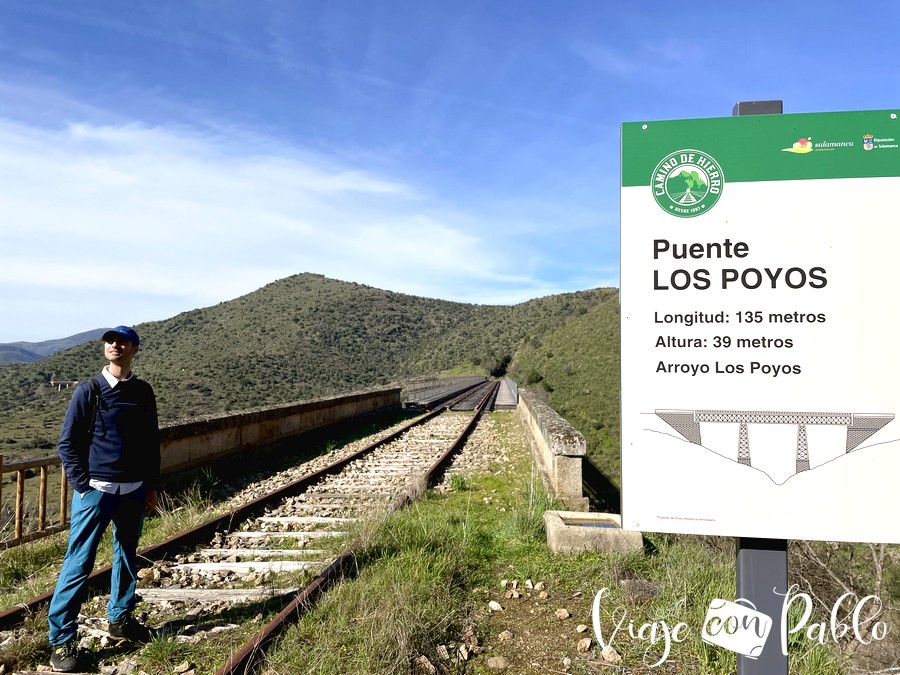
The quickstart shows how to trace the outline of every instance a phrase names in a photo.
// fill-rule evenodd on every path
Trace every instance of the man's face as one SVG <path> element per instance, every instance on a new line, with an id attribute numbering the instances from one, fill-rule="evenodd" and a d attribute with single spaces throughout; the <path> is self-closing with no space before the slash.
<path id="1" fill-rule="evenodd" d="M 104 353 L 106 358 L 111 362 L 130 361 L 137 352 L 139 347 L 129 340 L 120 335 L 111 335 L 109 339 L 104 343 Z"/>

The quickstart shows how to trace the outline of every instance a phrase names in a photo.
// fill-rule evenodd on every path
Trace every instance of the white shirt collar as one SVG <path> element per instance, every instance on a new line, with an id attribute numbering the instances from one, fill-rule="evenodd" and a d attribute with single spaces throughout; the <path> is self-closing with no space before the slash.
<path id="1" fill-rule="evenodd" d="M 107 366 L 104 366 L 101 372 L 104 377 L 111 388 L 115 388 L 115 386 L 121 382 L 128 381 L 134 376 L 133 371 L 126 378 L 122 379 L 117 378 L 110 373 Z"/>

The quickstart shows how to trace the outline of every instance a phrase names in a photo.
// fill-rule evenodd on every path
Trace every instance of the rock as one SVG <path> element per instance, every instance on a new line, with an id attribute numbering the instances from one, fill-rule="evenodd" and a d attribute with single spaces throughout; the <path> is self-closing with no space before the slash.
<path id="1" fill-rule="evenodd" d="M 498 638 L 502 641 L 507 641 L 512 639 L 513 638 L 513 634 L 512 632 L 508 630 L 503 630 L 498 636 Z"/>
<path id="2" fill-rule="evenodd" d="M 174 668 L 174 672 L 180 675 L 188 672 L 188 671 L 193 669 L 193 665 L 188 661 L 184 661 L 184 662 L 178 665 Z"/>
<path id="3" fill-rule="evenodd" d="M 531 579 L 526 579 L 525 584 L 526 588 L 530 590 L 534 589 L 534 585 Z"/>
<path id="4" fill-rule="evenodd" d="M 464 644 L 458 645 L 457 652 L 458 660 L 463 662 L 467 661 L 470 655 L 469 648 Z"/>
<path id="5" fill-rule="evenodd" d="M 497 602 L 492 600 L 488 604 L 489 610 L 493 612 L 497 612 L 504 611 L 503 607 Z"/>
<path id="6" fill-rule="evenodd" d="M 504 670 L 508 668 L 509 664 L 508 660 L 504 657 L 500 656 L 493 657 L 489 657 L 486 661 L 487 668 L 494 670 Z"/>
<path id="7" fill-rule="evenodd" d="M 572 661 L 570 657 L 567 656 L 562 659 L 562 664 L 564 668 L 564 669 L 568 670 L 571 666 Z"/>
<path id="8" fill-rule="evenodd" d="M 129 659 L 125 659 L 116 666 L 115 675 L 130 675 L 134 672 L 137 667 L 137 663 L 133 660 Z"/>
<path id="9" fill-rule="evenodd" d="M 600 654 L 602 659 L 610 663 L 615 663 L 621 660 L 621 657 L 615 649 L 615 648 L 610 645 L 605 645 L 602 649 Z"/>
<path id="10" fill-rule="evenodd" d="M 439 658 L 443 660 L 449 660 L 450 658 L 449 652 L 446 645 L 440 645 L 436 648 L 436 652 Z"/>
<path id="11" fill-rule="evenodd" d="M 463 642 L 473 653 L 477 653 L 479 644 L 479 640 L 475 634 L 475 630 L 473 624 L 467 624 L 464 630 L 462 638 Z"/>
<path id="12" fill-rule="evenodd" d="M 538 591 L 542 591 L 545 590 L 545 586 L 544 582 L 541 581 L 534 585 L 534 590 Z"/>
<path id="13" fill-rule="evenodd" d="M 650 601 L 656 598 L 659 593 L 659 586 L 651 581 L 640 579 L 625 579 L 620 582 L 626 596 L 631 602 L 636 604 Z"/>
<path id="14" fill-rule="evenodd" d="M 589 627 L 587 625 L 583 624 L 579 624 L 576 628 L 577 633 L 583 633 L 587 631 Z"/>
<path id="15" fill-rule="evenodd" d="M 567 619 L 571 616 L 567 609 L 563 608 L 558 608 L 555 613 L 556 616 L 559 620 L 563 620 Z"/>
<path id="16" fill-rule="evenodd" d="M 415 673 L 423 675 L 435 675 L 437 671 L 436 667 L 431 663 L 427 657 L 423 655 L 419 655 L 414 661 Z"/>
<path id="17" fill-rule="evenodd" d="M 549 598 L 549 594 L 545 591 L 541 591 L 538 596 L 539 599 L 547 599 Z"/>
<path id="18" fill-rule="evenodd" d="M 591 650 L 592 640 L 589 636 L 580 640 L 577 645 L 577 651 L 580 653 L 586 653 Z"/>
<path id="19" fill-rule="evenodd" d="M 520 593 L 518 591 L 514 589 L 509 589 L 511 590 L 507 590 L 505 594 L 505 598 L 510 599 L 517 599 L 520 597 Z"/>

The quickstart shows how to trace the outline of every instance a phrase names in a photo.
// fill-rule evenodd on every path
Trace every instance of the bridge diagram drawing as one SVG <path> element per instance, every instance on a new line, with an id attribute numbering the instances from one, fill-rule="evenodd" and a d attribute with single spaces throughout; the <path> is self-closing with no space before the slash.
<path id="1" fill-rule="evenodd" d="M 743 410 L 700 410 L 656 409 L 655 415 L 678 433 L 684 440 L 732 460 L 741 465 L 758 469 L 779 485 L 794 475 L 809 471 L 852 452 L 894 419 L 893 413 L 807 412 Z M 788 444 L 784 442 L 786 427 L 791 431 Z M 716 440 L 708 446 L 703 441 L 711 435 Z M 794 473 L 784 470 L 785 460 L 789 462 Z M 818 433 L 821 428 L 827 428 L 827 433 Z M 811 435 L 817 436 L 815 442 L 810 439 Z"/>

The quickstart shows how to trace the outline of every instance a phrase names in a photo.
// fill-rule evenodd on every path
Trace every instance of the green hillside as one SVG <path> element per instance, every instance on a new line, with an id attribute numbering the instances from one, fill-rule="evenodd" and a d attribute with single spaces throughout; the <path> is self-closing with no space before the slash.
<path id="1" fill-rule="evenodd" d="M 510 374 L 521 383 L 537 392 L 544 392 L 547 400 L 552 407 L 585 435 L 588 443 L 588 459 L 617 483 L 620 472 L 620 420 L 619 315 L 618 294 L 614 291 L 607 302 L 596 304 L 583 313 L 579 312 L 553 330 L 531 336 L 518 350 L 510 366 Z"/>
<path id="2" fill-rule="evenodd" d="M 166 320 L 138 325 L 143 344 L 134 369 L 156 387 L 162 421 L 308 399 L 384 385 L 407 377 L 466 369 L 487 374 L 502 374 L 521 346 L 552 342 L 554 333 L 572 322 L 582 327 L 575 332 L 591 332 L 590 320 L 609 320 L 609 309 L 617 309 L 615 289 L 600 289 L 550 296 L 511 306 L 483 306 L 412 296 L 302 273 L 275 282 L 245 296 L 210 307 L 189 311 Z M 70 391 L 56 391 L 48 385 L 51 379 L 82 380 L 98 372 L 103 363 L 101 346 L 95 341 L 52 355 L 34 363 L 9 365 L 0 369 L 0 453 L 33 457 L 53 448 Z M 590 380 L 595 361 L 585 357 L 578 366 Z M 583 415 L 588 424 L 608 424 L 598 411 Z M 556 381 L 555 370 L 548 366 L 547 382 Z"/>

